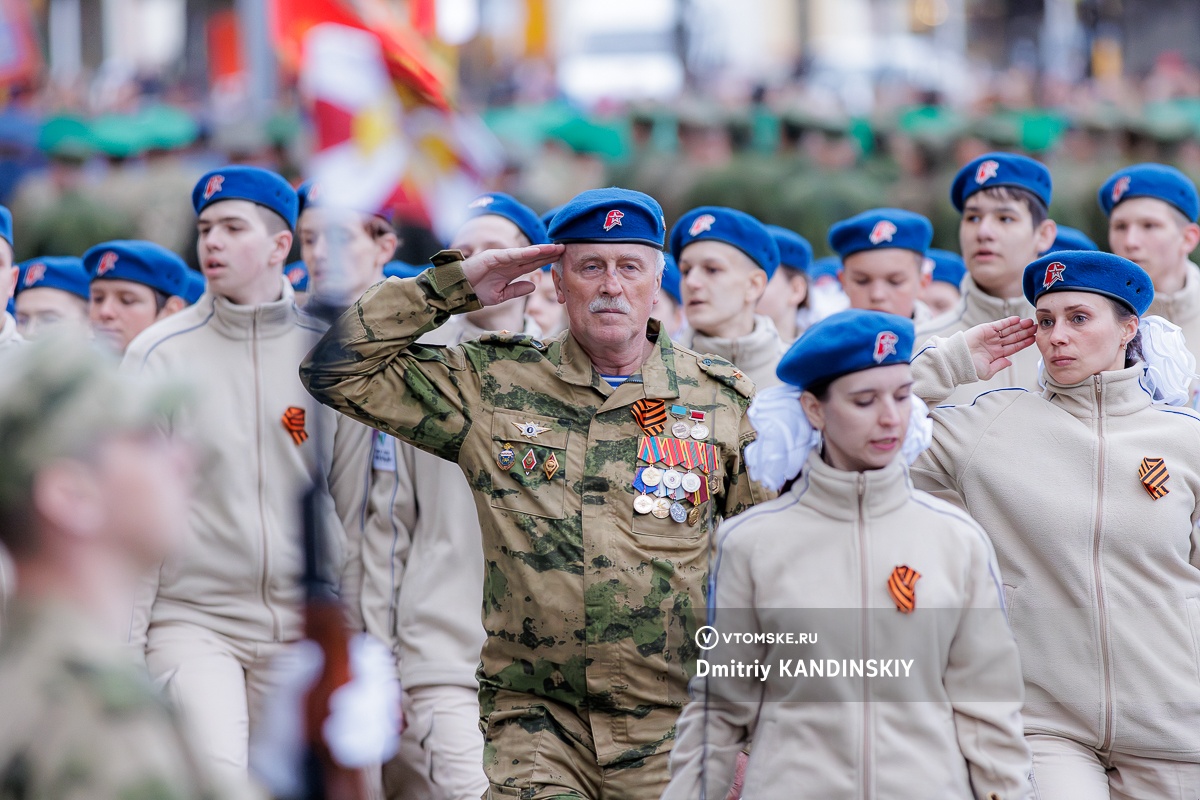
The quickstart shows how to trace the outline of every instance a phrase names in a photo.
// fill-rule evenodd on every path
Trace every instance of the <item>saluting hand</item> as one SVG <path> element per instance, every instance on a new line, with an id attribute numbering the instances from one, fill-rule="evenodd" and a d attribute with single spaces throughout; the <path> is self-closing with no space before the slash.
<path id="1" fill-rule="evenodd" d="M 1034 344 L 1036 327 L 1034 320 L 1013 316 L 994 322 L 980 324 L 964 332 L 978 378 L 985 382 L 1013 362 L 1008 357 Z"/>
<path id="2" fill-rule="evenodd" d="M 521 248 L 488 250 L 476 253 L 462 263 L 462 270 L 482 305 L 489 306 L 532 293 L 536 288 L 534 282 L 517 279 L 547 264 L 557 261 L 565 249 L 563 245 L 544 244 Z"/>

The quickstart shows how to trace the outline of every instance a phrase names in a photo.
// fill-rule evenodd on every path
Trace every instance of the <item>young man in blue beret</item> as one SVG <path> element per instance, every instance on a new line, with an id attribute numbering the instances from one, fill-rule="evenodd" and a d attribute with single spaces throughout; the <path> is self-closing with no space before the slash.
<path id="1" fill-rule="evenodd" d="M 284 271 L 285 276 L 293 288 L 294 300 L 298 307 L 303 307 L 307 299 L 309 289 L 310 277 L 306 263 L 302 261 L 295 261 L 286 265 Z"/>
<path id="2" fill-rule="evenodd" d="M 358 598 L 357 564 L 343 564 L 342 555 L 357 552 L 369 456 L 369 430 L 312 402 L 295 370 L 323 326 L 297 310 L 282 270 L 291 245 L 297 205 L 295 190 L 277 174 L 256 167 L 230 166 L 211 171 L 198 181 L 191 197 L 197 214 L 198 258 L 209 288 L 198 303 L 146 329 L 128 346 L 122 367 L 134 374 L 185 376 L 200 396 L 192 409 L 166 423 L 202 446 L 187 535 L 180 552 L 150 576 L 133 614 L 129 632 L 135 646 L 143 649 L 151 676 L 162 682 L 195 732 L 203 752 L 218 775 L 233 783 L 246 777 L 249 737 L 259 723 L 263 699 L 276 677 L 270 661 L 303 634 L 301 574 L 302 562 L 300 498 L 315 479 L 318 487 L 317 509 L 335 557 L 330 568 L 349 598 Z M 349 613 L 361 622 L 357 603 L 349 603 Z"/>
<path id="3" fill-rule="evenodd" d="M 686 318 L 683 313 L 681 288 L 682 278 L 677 264 L 672 254 L 664 253 L 665 262 L 659 299 L 652 313 L 652 317 L 661 321 L 669 336 L 679 338 L 686 334 Z"/>
<path id="4" fill-rule="evenodd" d="M 178 312 L 188 305 L 184 297 L 187 292 L 187 264 L 178 255 L 155 243 L 135 240 L 117 240 L 98 244 L 84 253 L 83 264 L 90 278 L 89 316 L 94 334 L 107 343 L 119 354 L 123 354 L 133 338 L 156 322 Z"/>
<path id="5" fill-rule="evenodd" d="M 756 312 L 756 307 L 779 264 L 779 251 L 774 239 L 760 222 L 744 212 L 724 207 L 706 206 L 693 209 L 682 216 L 671 230 L 670 249 L 679 266 L 684 310 L 689 328 L 680 337 L 681 344 L 698 352 L 715 354 L 734 363 L 761 389 L 779 384 L 775 368 L 785 348 L 772 320 Z"/>
<path id="6" fill-rule="evenodd" d="M 807 301 L 809 292 L 808 269 L 811 264 L 813 254 L 811 244 L 801 235 L 780 226 L 766 225 L 780 252 L 780 266 L 768 282 L 765 292 L 755 308 L 758 313 L 770 317 L 784 345 L 788 346 L 795 341 L 807 326 L 805 319 L 809 310 Z"/>
<path id="7" fill-rule="evenodd" d="M 1015 316 L 1032 319 L 1035 310 L 1023 295 L 1021 284 L 1024 268 L 1052 245 L 1058 228 L 1048 215 L 1052 186 L 1050 173 L 1041 163 L 1021 155 L 993 151 L 978 157 L 958 171 L 950 190 L 952 204 L 960 212 L 959 241 L 968 274 L 961 286 L 962 297 L 954 310 L 917 328 L 918 353 L 931 337 L 949 337 L 978 325 Z M 1038 353 L 1031 347 L 1014 354 L 1010 365 L 998 371 L 989 381 L 958 387 L 946 403 L 970 402 L 979 392 L 992 388 L 1016 386 L 1038 391 Z"/>
<path id="8" fill-rule="evenodd" d="M 932 240 L 933 230 L 930 221 L 920 214 L 896 208 L 881 208 L 867 211 L 834 224 L 829 231 L 829 243 L 842 259 L 841 284 L 853 308 L 886 312 L 912 320 L 918 325 L 932 318 L 930 311 L 918 298 L 921 291 L 929 282 L 931 276 L 924 270 L 925 254 Z"/>
<path id="9" fill-rule="evenodd" d="M 25 339 L 33 339 L 50 328 L 61 326 L 77 333 L 88 334 L 88 277 L 80 259 L 75 257 L 44 257 L 24 262 L 20 265 L 16 287 L 15 301 L 17 329 Z"/>
<path id="10" fill-rule="evenodd" d="M 746 479 L 741 452 L 755 435 L 744 413 L 754 386 L 726 360 L 677 347 L 650 314 L 660 289 L 665 228 L 659 203 L 641 193 L 617 188 L 584 191 L 556 215 L 548 234 L 554 245 L 478 252 L 468 258 L 450 250 L 434 256 L 434 267 L 412 280 L 387 280 L 368 291 L 319 343 L 300 370 L 307 387 L 324 402 L 458 465 L 470 484 L 484 550 L 484 641 L 477 673 L 489 798 L 562 796 L 629 800 L 658 797 L 666 786 L 675 725 L 695 663 L 694 637 L 702 616 L 713 522 L 766 497 Z M 534 290 L 526 275 L 550 260 L 559 301 L 567 307 L 570 327 L 553 340 L 503 332 L 437 349 L 417 344 L 420 334 L 476 307 L 496 305 Z"/>
<path id="11" fill-rule="evenodd" d="M 1200 241 L 1200 227 L 1197 223 L 1200 200 L 1194 183 L 1180 171 L 1165 165 L 1144 163 L 1122 169 L 1108 179 L 1098 192 L 1100 206 L 1109 218 L 1109 241 L 1112 252 L 1137 263 L 1150 275 L 1155 287 L 1155 298 L 1147 313 L 1161 316 L 1182 328 L 1187 347 L 1200 358 L 1200 269 L 1190 258 Z M 1193 408 L 1200 397 L 1200 382 L 1193 386 Z"/>
<path id="12" fill-rule="evenodd" d="M 966 269 L 962 257 L 956 253 L 931 247 L 926 253 L 926 264 L 924 269 L 930 274 L 931 280 L 922 290 L 921 299 L 935 317 L 953 309 L 961 299 L 961 285 L 966 275 Z"/>
<path id="13" fill-rule="evenodd" d="M 0 351 L 22 341 L 14 316 L 8 310 L 17 282 L 19 270 L 14 261 L 12 222 L 11 212 L 0 204 Z"/>

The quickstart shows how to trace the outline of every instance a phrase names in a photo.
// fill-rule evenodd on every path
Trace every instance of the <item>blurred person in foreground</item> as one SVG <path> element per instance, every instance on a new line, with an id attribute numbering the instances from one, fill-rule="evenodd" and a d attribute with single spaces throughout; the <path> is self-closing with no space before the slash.
<path id="1" fill-rule="evenodd" d="M 186 532 L 191 456 L 181 444 L 155 430 L 160 416 L 176 408 L 181 398 L 177 389 L 121 379 L 103 354 L 61 332 L 1 355 L 0 405 L 0 541 L 13 554 L 18 582 L 0 640 L 0 686 L 8 722 L 0 727 L 0 793 L 7 797 L 161 798 L 165 800 L 250 796 L 245 786 L 216 788 L 191 746 L 179 718 L 162 699 L 122 643 L 128 608 L 140 574 L 175 549 Z"/>

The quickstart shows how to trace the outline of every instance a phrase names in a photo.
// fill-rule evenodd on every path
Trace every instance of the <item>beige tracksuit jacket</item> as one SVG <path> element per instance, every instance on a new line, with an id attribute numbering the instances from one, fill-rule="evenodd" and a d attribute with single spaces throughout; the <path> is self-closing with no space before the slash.
<path id="1" fill-rule="evenodd" d="M 771 319 L 763 315 L 755 315 L 753 331 L 746 336 L 734 339 L 707 336 L 689 328 L 680 336 L 679 344 L 700 353 L 710 353 L 726 359 L 742 370 L 754 383 L 759 390 L 781 384 L 775 373 L 778 362 L 787 349 Z"/>
<path id="2" fill-rule="evenodd" d="M 131 643 L 144 645 L 148 625 L 187 621 L 239 640 L 274 642 L 295 640 L 302 636 L 302 536 L 299 500 L 314 475 L 320 477 L 320 508 L 329 534 L 331 574 L 342 581 L 344 597 L 357 597 L 361 580 L 359 549 L 369 460 L 370 430 L 314 401 L 301 384 L 296 370 L 324 326 L 296 309 L 291 285 L 281 277 L 283 298 L 260 306 L 240 306 L 206 293 L 198 303 L 148 328 L 130 343 L 122 369 L 150 374 L 183 376 L 195 386 L 198 398 L 171 426 L 194 443 L 198 453 L 197 477 L 190 514 L 190 535 L 159 570 L 156 585 L 144 592 L 131 622 Z M 350 612 L 362 624 L 357 607 Z"/>
<path id="3" fill-rule="evenodd" d="M 992 322 L 1012 316 L 1034 318 L 1035 310 L 1024 297 L 1005 299 L 996 298 L 983 292 L 968 275 L 961 286 L 962 296 L 956 308 L 923 324 L 918 321 L 915 339 L 918 354 L 934 336 L 944 338 L 983 323 Z M 950 403 L 969 403 L 977 394 L 991 388 L 1008 387 L 1021 387 L 1037 391 L 1037 367 L 1040 356 L 1036 347 L 1030 347 L 1011 357 L 1012 364 L 986 382 L 957 387 L 941 402 Z"/>
<path id="4" fill-rule="evenodd" d="M 13 591 L 14 584 L 13 569 L 11 560 L 4 548 L 0 545 L 0 625 L 2 625 L 7 599 Z M 14 346 L 24 341 L 16 329 L 16 323 L 12 315 L 0 309 L 0 353 L 10 346 Z"/>
<path id="5" fill-rule="evenodd" d="M 968 405 L 934 409 L 934 445 L 915 462 L 912 473 L 919 488 L 956 493 L 991 538 L 999 559 L 1012 626 L 1020 651 L 1027 693 L 1023 713 L 1026 732 L 1065 736 L 1095 749 L 1200 763 L 1200 542 L 1195 525 L 1200 515 L 1200 414 L 1153 403 L 1142 385 L 1143 369 L 1139 366 L 1102 373 L 1074 387 L 1049 383 L 1041 395 L 1015 388 L 984 393 Z M 976 377 L 963 334 L 936 340 L 913 361 L 916 393 L 932 405 Z M 1141 474 L 1163 460 L 1166 493 L 1154 499 Z M 1144 477 L 1154 485 L 1154 471 Z"/>
<path id="6" fill-rule="evenodd" d="M 1189 262 L 1184 287 L 1174 294 L 1155 293 L 1155 297 L 1146 313 L 1150 315 L 1158 315 L 1177 325 L 1182 329 L 1187 345 L 1200 366 L 1200 267 Z M 1196 409 L 1200 404 L 1200 380 L 1193 382 L 1191 406 Z"/>
<path id="7" fill-rule="evenodd" d="M 835 470 L 814 453 L 790 491 L 725 523 L 720 531 L 710 623 L 720 633 L 817 633 L 816 645 L 763 644 L 701 651 L 699 658 L 771 665 L 769 680 L 696 677 L 692 682 L 693 697 L 681 715 L 671 760 L 672 778 L 663 800 L 695 800 L 706 782 L 708 798 L 725 798 L 741 747 L 754 740 L 742 796 L 749 798 L 1026 798 L 1031 792 L 1031 759 L 1020 729 L 1021 679 L 1016 646 L 1003 614 L 1001 588 L 992 548 L 982 530 L 961 511 L 912 488 L 906 468 L 898 461 L 883 470 L 857 473 Z M 913 661 L 906 677 L 859 678 L 801 677 L 778 673 L 783 661 L 790 659 L 890 659 L 905 656 Z M 889 577 L 902 566 L 921 573 L 914 585 L 915 611 L 902 614 L 889 589 Z"/>

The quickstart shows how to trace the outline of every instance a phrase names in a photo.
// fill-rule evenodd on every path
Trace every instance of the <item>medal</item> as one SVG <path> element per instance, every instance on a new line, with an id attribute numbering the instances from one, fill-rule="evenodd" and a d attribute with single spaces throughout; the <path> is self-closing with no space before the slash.
<path id="1" fill-rule="evenodd" d="M 669 508 L 669 514 L 673 521 L 677 523 L 683 523 L 687 518 L 688 513 L 683 506 L 683 505 L 678 502 L 673 502 Z"/>
<path id="2" fill-rule="evenodd" d="M 681 485 L 682 479 L 682 474 L 678 471 L 674 469 L 668 469 L 662 476 L 662 484 L 669 490 L 677 489 Z"/>
<path id="3" fill-rule="evenodd" d="M 690 436 L 696 440 L 703 440 L 708 438 L 710 432 L 708 427 L 702 423 L 698 423 L 692 427 L 690 431 Z"/>
<path id="4" fill-rule="evenodd" d="M 533 450 L 531 447 L 521 461 L 527 475 L 534 469 L 538 462 Z"/>
<path id="5" fill-rule="evenodd" d="M 642 471 L 641 478 L 644 484 L 649 487 L 656 487 L 662 482 L 663 472 L 661 469 L 654 467 L 648 467 Z"/>
<path id="6" fill-rule="evenodd" d="M 502 449 L 496 459 L 497 466 L 504 471 L 510 470 L 516 462 L 515 452 L 510 443 L 505 442 Z"/>
<path id="7" fill-rule="evenodd" d="M 683 475 L 681 479 L 681 485 L 683 490 L 689 494 L 697 491 L 703 483 L 698 475 L 689 472 Z"/>
<path id="8" fill-rule="evenodd" d="M 559 468 L 559 464 L 554 453 L 551 453 L 548 458 L 543 462 L 543 469 L 548 481 L 553 479 Z"/>
<path id="9" fill-rule="evenodd" d="M 691 429 L 691 427 L 687 422 L 680 420 L 672 424 L 671 432 L 677 439 L 684 439 L 688 437 Z"/>
<path id="10" fill-rule="evenodd" d="M 699 521 L 701 514 L 701 510 L 699 506 L 693 506 L 693 508 L 688 512 L 686 520 L 689 526 L 695 526 Z"/>
<path id="11" fill-rule="evenodd" d="M 511 423 L 517 427 L 521 434 L 528 438 L 535 438 L 541 433 L 549 431 L 550 429 L 539 425 L 533 422 L 520 423 L 515 421 Z"/>
<path id="12" fill-rule="evenodd" d="M 670 513 L 671 501 L 665 498 L 659 498 L 653 501 L 653 506 L 651 512 L 654 517 L 661 519 L 668 517 Z"/>
<path id="13" fill-rule="evenodd" d="M 640 494 L 634 499 L 633 507 L 636 513 L 644 515 L 650 513 L 654 506 L 654 500 L 646 494 Z"/>

